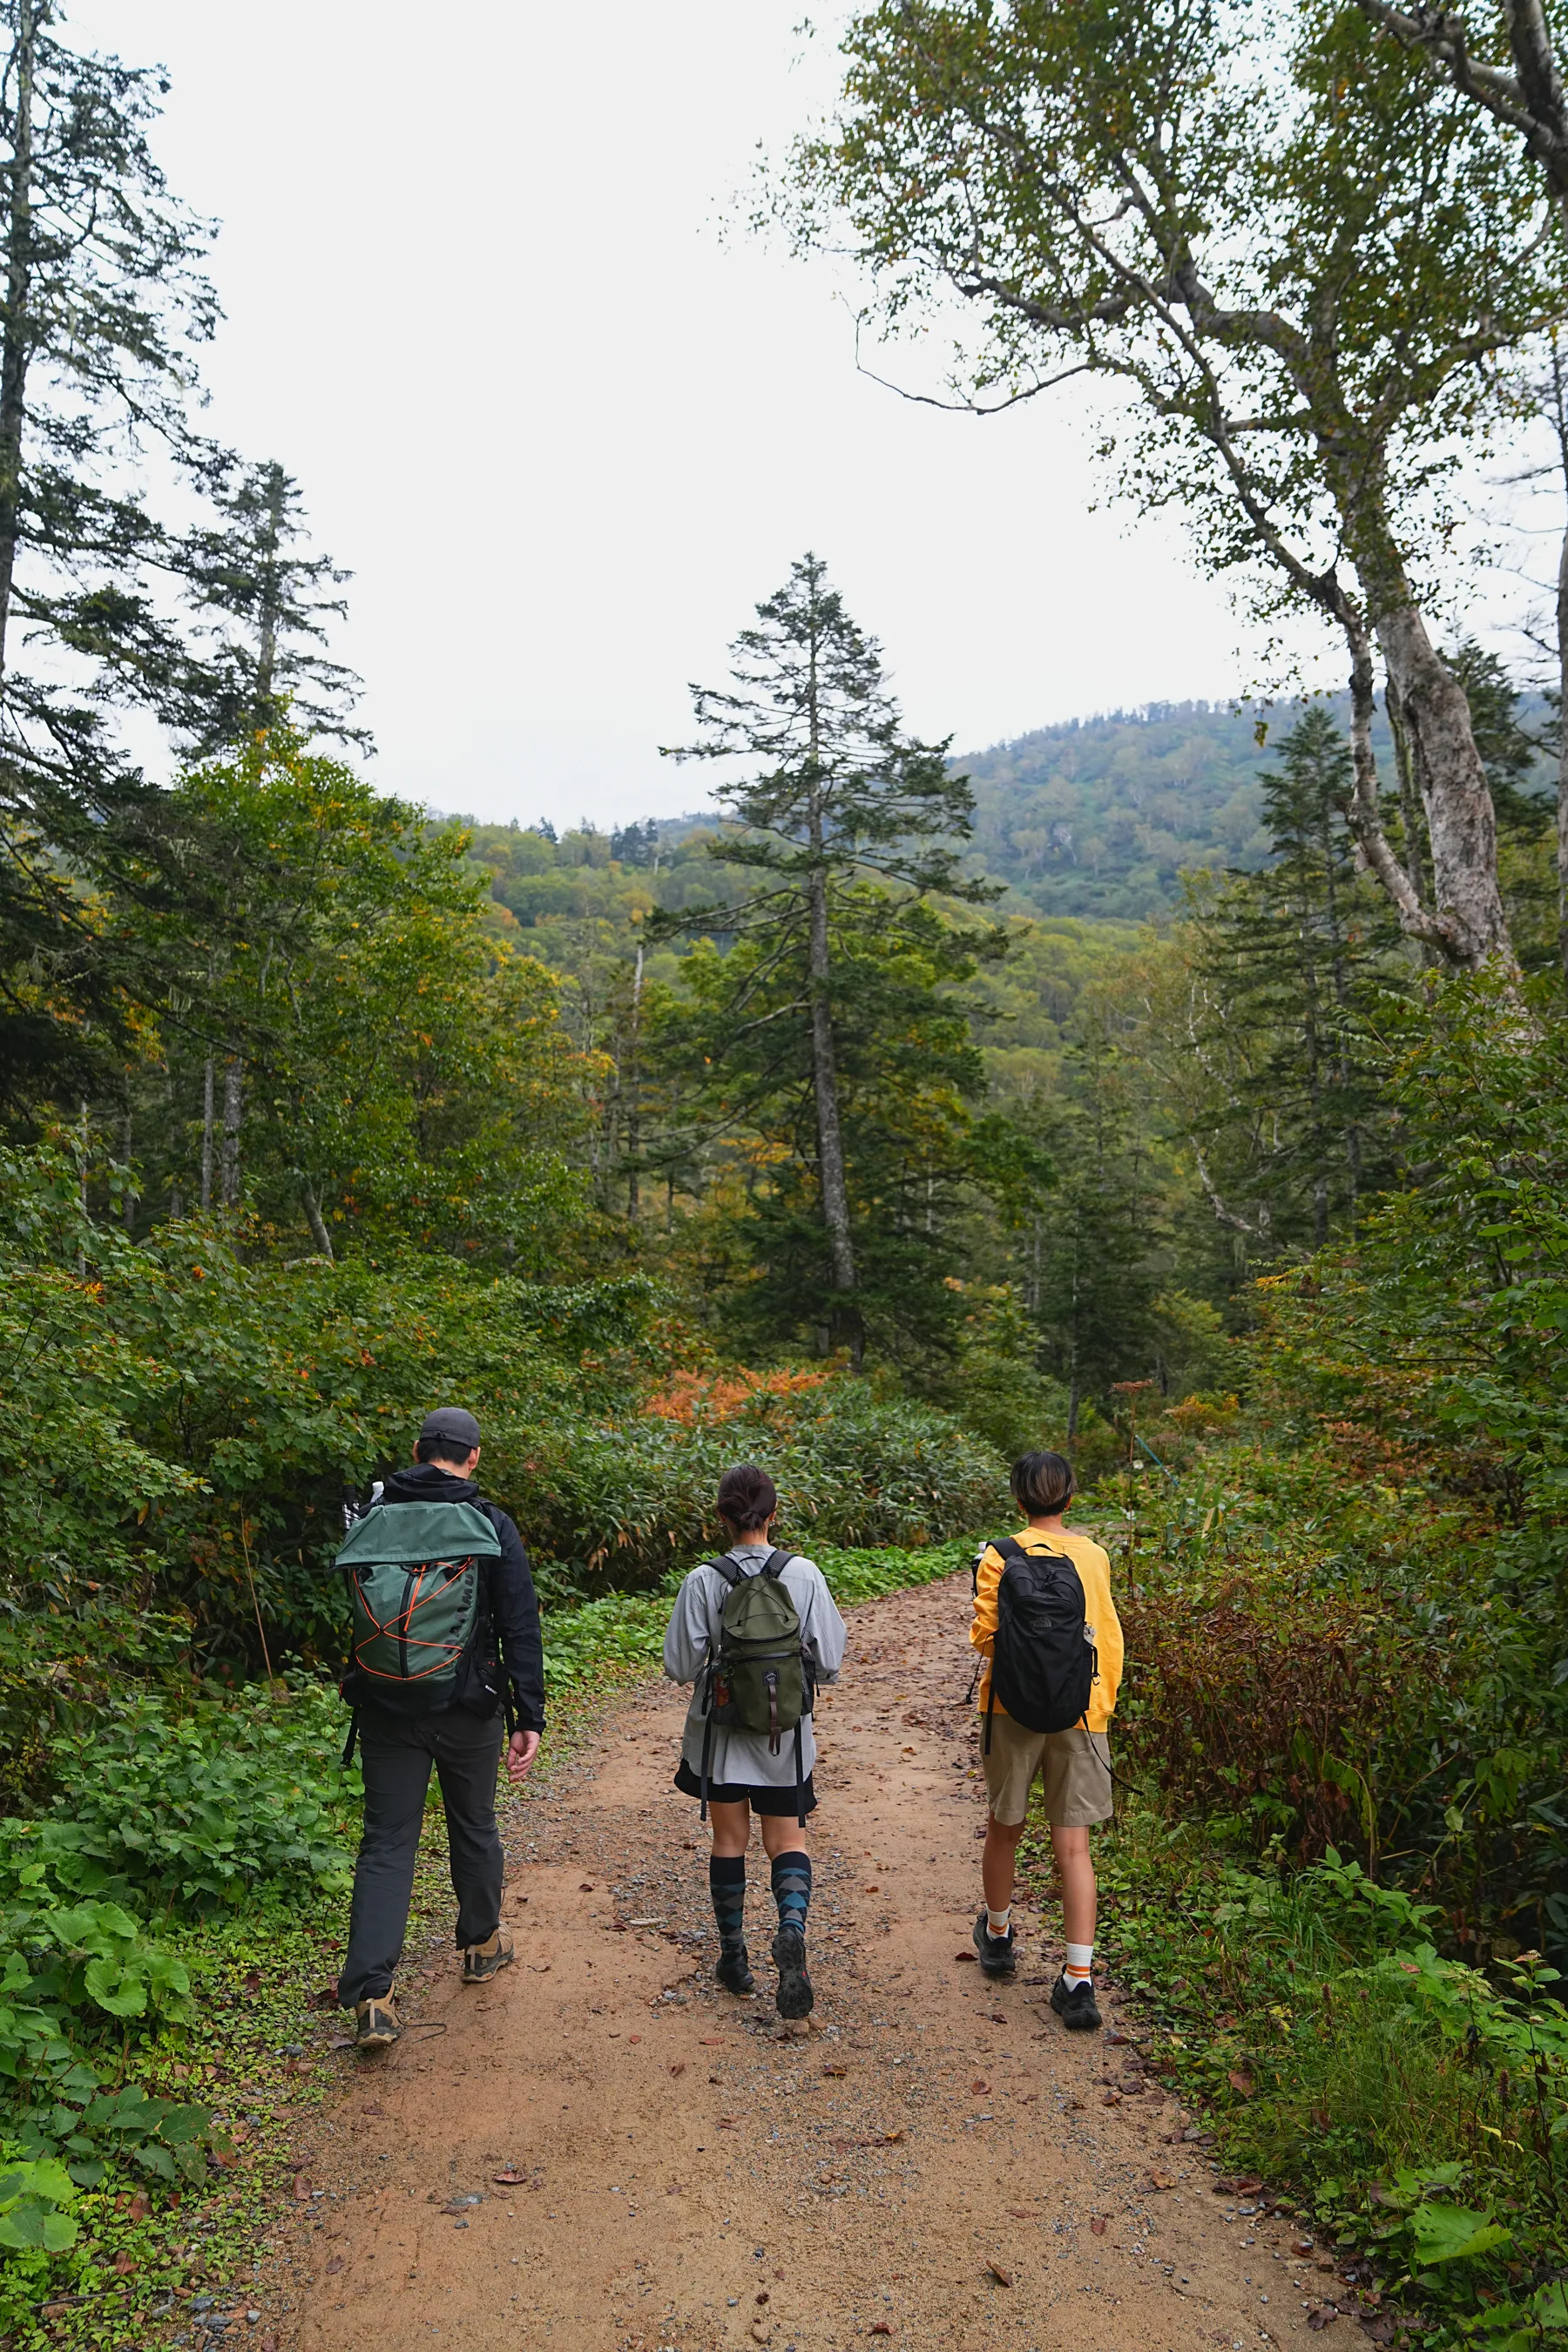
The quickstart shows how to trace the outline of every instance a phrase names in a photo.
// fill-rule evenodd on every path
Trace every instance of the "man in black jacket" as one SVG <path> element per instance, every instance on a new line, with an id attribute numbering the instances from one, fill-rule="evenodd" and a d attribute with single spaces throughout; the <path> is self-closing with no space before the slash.
<path id="1" fill-rule="evenodd" d="M 364 1826 L 355 1870 L 348 1950 L 338 1987 L 340 2003 L 356 2012 L 356 2042 L 361 2049 L 378 2049 L 397 2039 L 401 2030 L 391 1993 L 405 1937 L 430 1768 L 437 1769 L 447 1820 L 452 1882 L 458 1904 L 457 1932 L 465 1983 L 483 1983 L 513 1958 L 512 1938 L 500 1920 L 505 1860 L 494 1814 L 497 1771 L 505 1726 L 512 1725 L 505 1756 L 510 1781 L 519 1785 L 532 1765 L 544 1723 L 543 1664 L 539 1612 L 525 1549 L 511 1517 L 481 1496 L 473 1481 L 481 1446 L 479 1423 L 467 1411 L 445 1406 L 426 1416 L 412 1466 L 387 1480 L 383 1501 L 471 1503 L 489 1519 L 500 1542 L 500 1558 L 486 1560 L 478 1623 L 460 1664 L 454 1699 L 440 1712 L 400 1714 L 379 1703 L 353 1667 L 344 1678 L 343 1692 L 356 1708 L 364 1788 Z"/>

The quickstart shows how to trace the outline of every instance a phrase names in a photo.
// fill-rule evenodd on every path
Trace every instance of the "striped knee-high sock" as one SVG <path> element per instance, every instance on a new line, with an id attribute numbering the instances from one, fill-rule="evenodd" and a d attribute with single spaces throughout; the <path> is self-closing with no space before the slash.
<path id="1" fill-rule="evenodd" d="M 789 1852 L 774 1857 L 772 1865 L 772 1887 L 778 1908 L 780 1928 L 797 1927 L 804 1937 L 806 1927 L 812 1885 L 812 1865 L 810 1856 L 804 1852 Z"/>
<path id="2" fill-rule="evenodd" d="M 710 1894 L 721 1944 L 731 1946 L 742 1942 L 746 1870 L 744 1856 L 714 1856 L 710 1857 L 709 1872 Z"/>

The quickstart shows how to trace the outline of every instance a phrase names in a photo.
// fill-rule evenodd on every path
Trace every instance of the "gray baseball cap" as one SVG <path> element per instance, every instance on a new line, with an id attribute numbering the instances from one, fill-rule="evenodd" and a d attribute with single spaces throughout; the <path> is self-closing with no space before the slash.
<path id="1" fill-rule="evenodd" d="M 437 1440 L 458 1444 L 466 1451 L 479 1447 L 481 1441 L 479 1425 L 472 1414 L 458 1407 L 442 1407 L 433 1411 L 426 1416 L 419 1432 L 419 1442 Z"/>

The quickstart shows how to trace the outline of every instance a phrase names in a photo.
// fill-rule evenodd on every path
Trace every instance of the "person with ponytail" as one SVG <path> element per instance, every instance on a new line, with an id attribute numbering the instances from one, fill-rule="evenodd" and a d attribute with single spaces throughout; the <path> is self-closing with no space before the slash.
<path id="1" fill-rule="evenodd" d="M 756 1990 L 744 1933 L 746 1861 L 752 1813 L 758 1817 L 779 1921 L 771 1949 L 778 1972 L 776 2009 L 786 2019 L 805 2019 L 815 2003 L 805 1945 L 813 1875 L 805 1824 L 817 1801 L 812 1780 L 816 1753 L 809 1708 L 814 1686 L 836 1679 L 846 1650 L 847 1630 L 819 1568 L 810 1559 L 774 1549 L 771 1535 L 779 1500 L 772 1479 L 754 1464 L 728 1468 L 720 1482 L 716 1509 L 730 1544 L 722 1558 L 694 1567 L 681 1584 L 664 1642 L 664 1672 L 674 1683 L 695 1685 L 674 1786 L 701 1803 L 712 1831 L 710 1884 L 719 1937 L 718 1981 L 728 1992 L 745 1997 Z"/>

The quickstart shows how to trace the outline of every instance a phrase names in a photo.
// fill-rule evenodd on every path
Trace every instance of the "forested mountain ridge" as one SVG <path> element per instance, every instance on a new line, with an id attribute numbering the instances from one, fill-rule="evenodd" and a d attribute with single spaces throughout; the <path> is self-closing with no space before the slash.
<path id="1" fill-rule="evenodd" d="M 1307 705 L 1193 701 L 1158 703 L 1055 723 L 953 758 L 953 769 L 970 779 L 976 802 L 965 865 L 970 872 L 1007 885 L 1022 912 L 1138 922 L 1179 908 L 1184 871 L 1260 870 L 1272 855 L 1261 779 L 1277 762 L 1279 744 Z M 496 857 L 506 872 L 495 893 L 525 926 L 563 913 L 582 916 L 605 899 L 608 885 L 592 877 L 614 863 L 651 870 L 658 855 L 658 899 L 667 905 L 686 903 L 677 869 L 709 890 L 714 878 L 694 837 L 715 830 L 712 814 L 696 811 L 596 835 L 587 824 L 563 838 L 585 847 L 558 859 L 546 845 Z M 1397 765 L 1384 712 L 1380 709 L 1373 734 L 1380 772 L 1391 786 Z M 1540 697 L 1525 695 L 1518 707 L 1521 724 L 1539 734 L 1547 714 Z M 478 855 L 488 864 L 509 827 L 476 827 Z M 1348 696 L 1317 698 L 1343 729 L 1349 726 Z M 1551 785 L 1543 759 L 1534 783 L 1543 793 Z"/>

